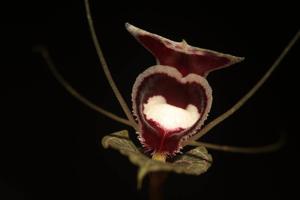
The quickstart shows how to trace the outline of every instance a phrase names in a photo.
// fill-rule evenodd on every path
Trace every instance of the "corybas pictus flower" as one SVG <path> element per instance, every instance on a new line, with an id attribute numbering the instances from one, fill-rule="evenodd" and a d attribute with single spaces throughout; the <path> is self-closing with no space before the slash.
<path id="1" fill-rule="evenodd" d="M 146 31 L 136 27 L 127 23 L 126 28 L 143 46 L 151 52 L 156 59 L 156 65 L 150 67 L 138 76 L 134 84 L 132 92 L 133 111 L 138 120 L 139 128 L 139 138 L 144 147 L 152 152 L 154 156 L 158 156 L 163 157 L 175 155 L 182 148 L 182 143 L 197 132 L 202 126 L 207 117 L 212 105 L 212 90 L 206 78 L 209 72 L 226 67 L 241 61 L 243 58 L 233 56 L 191 46 L 184 41 L 180 42 L 176 42 Z"/>

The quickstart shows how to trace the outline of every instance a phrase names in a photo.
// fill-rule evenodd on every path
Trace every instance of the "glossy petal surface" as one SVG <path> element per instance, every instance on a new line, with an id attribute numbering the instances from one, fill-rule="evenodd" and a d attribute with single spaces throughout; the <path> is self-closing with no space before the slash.
<path id="1" fill-rule="evenodd" d="M 221 53 L 214 51 L 200 48 L 192 46 L 188 44 L 184 41 L 180 42 L 176 42 L 163 37 L 156 34 L 151 33 L 136 27 L 127 23 L 126 26 L 127 29 L 141 44 L 153 54 L 157 61 L 157 64 L 175 67 L 175 68 L 181 72 L 183 76 L 193 73 L 203 76 L 207 76 L 209 72 L 232 65 L 243 60 L 243 58 Z"/>

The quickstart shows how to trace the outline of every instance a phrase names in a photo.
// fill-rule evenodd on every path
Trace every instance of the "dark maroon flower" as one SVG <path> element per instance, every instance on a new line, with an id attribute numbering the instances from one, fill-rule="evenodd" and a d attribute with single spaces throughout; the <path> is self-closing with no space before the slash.
<path id="1" fill-rule="evenodd" d="M 207 117 L 211 107 L 212 101 L 212 90 L 205 77 L 212 71 L 229 66 L 242 60 L 242 58 L 216 52 L 191 46 L 184 41 L 180 42 L 175 42 L 155 34 L 150 33 L 127 23 L 126 28 L 140 43 L 154 55 L 157 61 L 157 65 L 151 66 L 138 76 L 134 85 L 132 93 L 133 110 L 139 125 L 139 139 L 146 149 L 151 150 L 154 155 L 170 156 L 178 152 L 182 146 L 182 142 L 186 140 L 200 129 Z"/>

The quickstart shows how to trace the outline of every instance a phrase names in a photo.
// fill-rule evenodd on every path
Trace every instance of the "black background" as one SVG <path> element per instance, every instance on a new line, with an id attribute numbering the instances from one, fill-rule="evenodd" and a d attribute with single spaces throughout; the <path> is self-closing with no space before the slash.
<path id="1" fill-rule="evenodd" d="M 102 116 L 83 105 L 66 92 L 53 77 L 39 55 L 32 52 L 32 47 L 38 44 L 43 44 L 47 46 L 59 70 L 68 81 L 82 94 L 97 104 L 117 114 L 124 116 L 102 72 L 89 33 L 82 1 L 40 1 L 33 3 L 25 2 L 2 6 L 1 29 L 1 46 L 3 51 L 1 61 L 2 102 L 1 109 L 1 156 L 0 199 L 91 199 L 115 199 L 119 198 L 142 199 L 147 198 L 147 178 L 142 191 L 136 191 L 136 168 L 124 157 L 112 150 L 104 150 L 99 143 L 102 137 L 112 132 L 128 128 Z M 121 5 L 119 2 L 92 1 L 91 5 L 96 29 L 107 60 L 114 78 L 129 105 L 131 89 L 137 75 L 154 63 L 154 58 L 126 32 L 123 24 L 127 21 L 139 27 L 177 41 L 184 39 L 192 45 L 245 57 L 242 63 L 210 74 L 208 80 L 214 91 L 214 102 L 208 122 L 228 108 L 250 89 L 270 66 L 299 28 L 298 15 L 294 5 L 266 5 L 242 3 L 224 6 L 216 3 L 208 6 L 180 2 L 165 6 L 148 1 Z M 297 79 L 293 78 L 299 63 L 296 57 L 298 53 L 294 47 L 280 66 L 264 86 L 240 111 L 207 134 L 202 140 L 216 143 L 243 146 L 263 145 L 276 141 L 281 131 L 288 135 L 287 145 L 278 152 L 264 155 L 244 155 L 210 151 L 214 159 L 214 163 L 207 173 L 198 177 L 170 174 L 165 185 L 164 192 L 166 199 L 290 199 L 291 195 L 296 192 L 293 181 L 297 180 L 297 132 L 291 132 L 292 121 L 295 105 L 293 100 L 297 91 Z"/>

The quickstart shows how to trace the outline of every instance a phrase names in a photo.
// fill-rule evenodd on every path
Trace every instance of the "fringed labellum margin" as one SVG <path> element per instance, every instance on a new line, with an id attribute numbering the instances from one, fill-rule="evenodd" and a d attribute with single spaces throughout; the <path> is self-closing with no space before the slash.
<path id="1" fill-rule="evenodd" d="M 212 102 L 212 90 L 206 79 L 207 74 L 214 70 L 226 67 L 241 61 L 243 58 L 233 56 L 191 46 L 184 41 L 180 42 L 175 42 L 155 34 L 145 31 L 127 23 L 126 28 L 139 42 L 155 56 L 158 65 L 151 66 L 138 76 L 134 85 L 132 93 L 133 110 L 134 114 L 137 118 L 139 126 L 139 138 L 145 149 L 150 151 L 154 154 L 158 154 L 168 156 L 172 156 L 179 152 L 182 146 L 182 142 L 187 140 L 201 128 L 205 121 L 211 108 Z"/>

